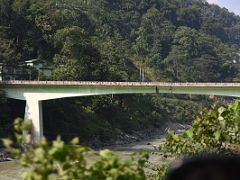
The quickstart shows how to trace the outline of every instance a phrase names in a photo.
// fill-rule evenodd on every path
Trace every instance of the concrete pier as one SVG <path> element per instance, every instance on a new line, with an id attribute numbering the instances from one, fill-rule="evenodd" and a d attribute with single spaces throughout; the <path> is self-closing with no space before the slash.
<path id="1" fill-rule="evenodd" d="M 32 129 L 32 133 L 31 133 L 33 138 L 33 142 L 36 142 L 40 140 L 43 135 L 43 122 L 42 105 L 42 101 L 33 100 L 31 99 L 27 99 L 26 102 L 24 118 L 25 121 L 32 121 L 32 125 L 33 125 Z"/>

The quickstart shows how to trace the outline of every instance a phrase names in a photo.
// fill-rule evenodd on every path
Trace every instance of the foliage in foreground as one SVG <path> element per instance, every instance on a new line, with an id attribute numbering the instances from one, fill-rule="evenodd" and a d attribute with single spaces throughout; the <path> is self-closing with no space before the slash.
<path id="1" fill-rule="evenodd" d="M 4 139 L 3 141 L 6 147 L 10 148 L 17 158 L 18 158 L 21 165 L 26 168 L 26 172 L 22 175 L 22 179 L 26 180 L 37 179 L 61 179 L 65 180 L 70 179 L 108 179 L 106 180 L 132 179 L 143 180 L 147 178 L 151 178 L 160 180 L 164 178 L 169 167 L 169 157 L 172 158 L 171 161 L 180 154 L 194 154 L 202 152 L 215 153 L 226 152 L 229 144 L 240 144 L 240 134 L 239 130 L 240 120 L 240 101 L 236 101 L 235 103 L 226 108 L 213 105 L 210 110 L 204 109 L 192 123 L 192 127 L 179 134 L 177 134 L 169 130 L 166 141 L 163 146 L 167 152 L 162 152 L 162 156 L 168 159 L 164 164 L 153 165 L 151 169 L 154 173 L 147 176 L 144 171 L 148 157 L 148 153 L 139 153 L 131 155 L 130 158 L 121 159 L 115 154 L 108 150 L 104 150 L 97 152 L 85 147 L 78 145 L 78 138 L 73 139 L 68 146 L 59 137 L 51 143 L 44 139 L 42 139 L 38 144 L 31 145 L 31 136 L 27 135 L 25 140 L 29 147 L 27 149 L 23 154 L 20 150 L 12 147 L 13 142 L 8 139 Z M 32 124 L 21 123 L 21 119 L 16 119 L 14 126 L 18 133 L 16 133 L 16 142 L 21 145 L 22 139 L 21 131 L 29 129 Z M 89 157 L 97 160 L 90 162 L 88 161 Z"/>
<path id="2" fill-rule="evenodd" d="M 169 152 L 175 154 L 184 154 L 204 152 L 210 152 L 219 153 L 228 150 L 229 145 L 236 144 L 240 144 L 240 101 L 236 101 L 235 103 L 231 105 L 227 108 L 216 106 L 218 105 L 213 105 L 210 110 L 205 109 L 201 112 L 197 118 L 192 121 L 192 127 L 186 130 L 179 134 L 177 134 L 169 129 L 165 144 L 162 146 Z"/>
<path id="3" fill-rule="evenodd" d="M 151 170 L 153 172 L 148 174 L 147 173 L 147 177 L 150 179 L 157 180 L 166 180 L 166 175 L 170 167 L 171 162 L 175 161 L 174 160 L 174 157 L 169 158 L 166 154 L 158 152 L 159 153 L 155 153 L 161 157 L 161 160 L 156 164 L 157 163 L 152 163 L 148 161 L 147 166 L 147 168 Z"/>
<path id="4" fill-rule="evenodd" d="M 78 138 L 74 138 L 68 145 L 59 137 L 50 144 L 44 137 L 40 142 L 30 146 L 31 140 L 31 136 L 28 134 L 25 140 L 28 145 L 27 150 L 23 153 L 18 149 L 12 147 L 13 141 L 6 139 L 2 139 L 6 147 L 11 149 L 16 158 L 19 159 L 20 164 L 25 168 L 25 172 L 21 175 L 23 180 L 45 180 L 49 179 L 68 180 L 80 179 L 89 180 L 101 179 L 114 180 L 126 179 L 127 180 L 145 180 L 146 176 L 143 168 L 148 158 L 148 154 L 144 152 L 133 154 L 129 158 L 121 159 L 114 153 L 109 150 L 102 150 L 97 152 L 85 147 L 78 145 L 79 141 Z M 21 130 L 29 129 L 30 125 L 25 123 L 20 124 L 18 123 L 22 120 L 18 119 L 15 122 L 15 128 L 20 133 L 16 133 L 16 137 L 17 143 L 21 143 L 22 139 Z M 85 159 L 94 157 L 94 162 L 89 162 Z"/>

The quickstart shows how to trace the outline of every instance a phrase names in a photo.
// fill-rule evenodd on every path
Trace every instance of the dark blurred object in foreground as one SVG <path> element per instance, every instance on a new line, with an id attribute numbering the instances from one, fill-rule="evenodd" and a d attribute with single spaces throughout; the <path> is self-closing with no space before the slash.
<path id="1" fill-rule="evenodd" d="M 180 165 L 176 167 L 171 169 L 167 176 L 167 180 L 240 180 L 240 156 L 211 156 L 207 156 L 197 157 L 183 161 Z"/>

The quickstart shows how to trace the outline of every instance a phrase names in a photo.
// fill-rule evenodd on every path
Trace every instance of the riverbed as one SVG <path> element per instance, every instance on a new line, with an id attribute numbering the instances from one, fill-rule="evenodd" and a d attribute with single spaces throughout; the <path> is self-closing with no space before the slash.
<path id="1" fill-rule="evenodd" d="M 150 162 L 151 162 L 158 165 L 161 160 L 160 156 L 157 155 L 153 152 L 157 152 L 157 151 L 156 147 L 163 141 L 164 137 L 165 136 L 159 136 L 148 140 L 144 140 L 140 142 L 135 142 L 130 144 L 122 145 L 117 145 L 104 147 L 103 149 L 109 149 L 114 151 L 118 153 L 121 157 L 125 157 L 134 152 L 138 152 L 142 150 L 146 150 L 146 151 L 150 152 Z M 1 162 L 0 165 L 0 180 L 19 180 L 20 178 L 20 176 L 23 171 L 23 170 L 20 166 L 16 161 L 9 161 L 7 162 Z"/>
<path id="2" fill-rule="evenodd" d="M 0 179 L 3 180 L 16 180 L 20 179 L 20 176 L 23 170 L 17 163 L 16 161 L 9 161 L 5 162 L 0 162 Z"/>

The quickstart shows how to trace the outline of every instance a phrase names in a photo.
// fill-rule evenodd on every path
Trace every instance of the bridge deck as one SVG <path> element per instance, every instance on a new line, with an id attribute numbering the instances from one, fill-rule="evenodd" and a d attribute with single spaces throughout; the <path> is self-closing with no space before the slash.
<path id="1" fill-rule="evenodd" d="M 110 82 L 90 81 L 20 81 L 16 80 L 18 81 L 0 81 L 0 85 L 13 85 L 36 86 L 85 86 L 130 86 L 137 87 L 139 86 L 144 87 L 142 86 L 151 87 L 155 86 L 162 87 L 209 87 L 213 88 L 215 87 L 219 88 L 223 87 L 240 88 L 240 83 L 187 83 L 178 83 L 158 82 Z"/>

